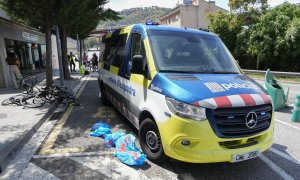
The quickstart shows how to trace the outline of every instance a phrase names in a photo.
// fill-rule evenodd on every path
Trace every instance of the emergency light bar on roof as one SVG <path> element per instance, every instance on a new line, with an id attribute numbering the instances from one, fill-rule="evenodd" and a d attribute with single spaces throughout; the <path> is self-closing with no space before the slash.
<path id="1" fill-rule="evenodd" d="M 158 22 L 147 21 L 146 24 L 147 25 L 160 25 L 160 23 Z"/>

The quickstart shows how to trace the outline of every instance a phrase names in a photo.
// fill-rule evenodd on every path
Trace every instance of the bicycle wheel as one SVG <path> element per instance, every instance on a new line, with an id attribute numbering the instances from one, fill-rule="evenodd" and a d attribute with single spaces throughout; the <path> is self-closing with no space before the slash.
<path id="1" fill-rule="evenodd" d="M 2 101 L 1 105 L 5 106 L 15 104 L 19 106 L 23 105 L 22 104 L 22 100 L 24 96 L 23 94 L 19 94 L 14 96 L 7 98 L 9 99 L 4 99 L 6 100 Z"/>
<path id="2" fill-rule="evenodd" d="M 25 76 L 25 78 L 24 76 L 20 82 L 20 85 L 19 85 L 21 92 L 26 92 L 24 93 L 28 94 L 34 91 L 35 90 L 33 90 L 38 81 L 38 78 L 36 77 Z"/>
<path id="3" fill-rule="evenodd" d="M 46 102 L 47 101 L 45 97 L 38 95 L 35 96 L 26 100 L 26 103 L 24 105 L 25 107 L 30 108 L 38 108 L 43 106 Z"/>
<path id="4" fill-rule="evenodd" d="M 1 104 L 3 106 L 5 106 L 10 105 L 15 103 L 11 100 L 11 96 L 10 98 L 3 100 Z"/>

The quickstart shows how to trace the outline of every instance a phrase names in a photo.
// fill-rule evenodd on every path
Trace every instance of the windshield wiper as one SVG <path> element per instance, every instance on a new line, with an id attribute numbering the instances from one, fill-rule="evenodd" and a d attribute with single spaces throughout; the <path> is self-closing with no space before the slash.
<path id="1" fill-rule="evenodd" d="M 175 70 L 159 70 L 159 72 L 163 72 L 174 73 L 198 73 L 200 72 L 194 71 L 189 71 Z"/>
<path id="2" fill-rule="evenodd" d="M 159 72 L 163 72 L 174 73 L 191 73 L 206 74 L 240 74 L 237 72 L 232 72 L 216 71 L 190 71 L 174 70 L 159 70 Z"/>
<path id="3" fill-rule="evenodd" d="M 220 71 L 216 71 L 214 72 L 210 72 L 213 74 L 240 74 L 237 72 L 226 72 Z"/>

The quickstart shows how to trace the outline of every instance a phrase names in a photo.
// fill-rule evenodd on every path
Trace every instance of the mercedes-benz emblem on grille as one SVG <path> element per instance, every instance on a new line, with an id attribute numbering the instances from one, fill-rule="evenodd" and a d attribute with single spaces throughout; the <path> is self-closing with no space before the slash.
<path id="1" fill-rule="evenodd" d="M 254 112 L 249 112 L 246 117 L 246 121 L 245 123 L 248 128 L 251 129 L 255 127 L 257 123 L 257 114 Z"/>

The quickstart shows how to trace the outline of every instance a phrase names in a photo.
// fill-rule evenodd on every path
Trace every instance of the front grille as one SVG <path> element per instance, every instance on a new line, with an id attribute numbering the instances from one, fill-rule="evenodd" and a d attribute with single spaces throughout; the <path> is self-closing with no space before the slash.
<path id="1" fill-rule="evenodd" d="M 268 104 L 269 105 L 263 105 L 247 107 L 220 108 L 213 110 L 208 110 L 208 118 L 216 134 L 220 137 L 232 137 L 234 138 L 239 137 L 243 137 L 253 135 L 261 132 L 269 128 L 271 123 L 272 113 L 272 106 Z M 255 112 L 257 115 L 257 123 L 255 127 L 251 129 L 246 126 L 246 117 L 249 112 Z"/>
<path id="2" fill-rule="evenodd" d="M 256 136 L 258 137 L 253 137 L 248 139 L 245 141 L 241 140 L 225 141 L 219 142 L 219 145 L 228 149 L 236 149 L 240 148 L 247 147 L 254 145 L 256 145 L 258 142 L 260 138 L 260 136 Z"/>
<path id="3" fill-rule="evenodd" d="M 241 141 L 239 140 L 235 140 L 233 141 L 229 141 L 219 142 L 220 145 L 226 147 L 237 146 L 241 144 Z"/>

